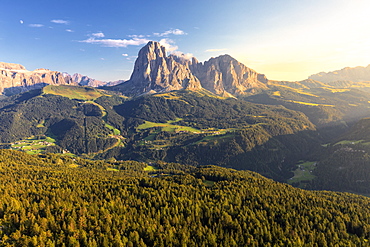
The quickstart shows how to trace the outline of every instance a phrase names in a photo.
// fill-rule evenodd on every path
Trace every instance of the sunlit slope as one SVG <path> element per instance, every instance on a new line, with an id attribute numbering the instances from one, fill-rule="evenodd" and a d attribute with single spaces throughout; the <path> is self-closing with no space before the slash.
<path id="1" fill-rule="evenodd" d="M 172 163 L 156 162 L 149 165 L 142 162 L 128 161 L 92 161 L 55 155 L 45 155 L 33 156 L 9 150 L 0 150 L 0 207 L 1 211 L 0 218 L 1 227 L 0 236 L 2 246 L 40 246 L 45 244 L 59 246 L 67 243 L 72 246 L 180 246 L 185 243 L 190 246 L 274 246 L 368 246 L 370 231 L 370 198 L 346 193 L 307 191 L 276 182 L 249 171 L 238 171 L 212 166 L 194 167 Z"/>
<path id="2" fill-rule="evenodd" d="M 258 94 L 245 98 L 247 101 L 264 104 L 283 105 L 288 108 L 302 112 L 307 115 L 312 122 L 318 126 L 323 126 L 333 124 L 342 121 L 352 121 L 370 115 L 370 104 L 369 102 L 370 94 L 364 91 L 359 90 L 355 88 L 345 88 L 335 87 L 311 80 L 307 80 L 305 84 L 302 82 L 272 82 L 268 85 L 270 89 L 260 94 Z"/>

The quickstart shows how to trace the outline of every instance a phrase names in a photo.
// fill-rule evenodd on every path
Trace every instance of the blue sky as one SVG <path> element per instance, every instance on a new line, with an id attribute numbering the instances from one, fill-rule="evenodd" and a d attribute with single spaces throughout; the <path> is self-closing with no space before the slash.
<path id="1" fill-rule="evenodd" d="M 171 52 L 190 53 L 201 61 L 223 54 L 229 54 L 249 67 L 273 80 L 302 80 L 314 73 L 370 64 L 370 35 L 368 31 L 370 27 L 370 3 L 366 0 L 353 0 L 349 1 L 337 0 L 231 0 L 225 1 L 215 0 L 159 1 L 109 0 L 101 1 L 89 0 L 1 0 L 3 10 L 0 19 L 0 61 L 23 64 L 29 70 L 44 68 L 65 72 L 72 74 L 77 72 L 101 80 L 109 81 L 129 78 L 139 49 L 150 40 L 160 41 L 167 46 Z"/>

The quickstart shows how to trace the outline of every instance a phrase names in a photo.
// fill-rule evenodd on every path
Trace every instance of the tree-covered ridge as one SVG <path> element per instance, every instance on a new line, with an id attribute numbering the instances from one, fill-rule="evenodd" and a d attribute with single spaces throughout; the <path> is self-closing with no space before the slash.
<path id="1" fill-rule="evenodd" d="M 143 170 L 146 164 L 137 162 L 116 162 L 90 161 L 53 155 L 31 156 L 20 152 L 0 150 L 0 246 L 368 246 L 370 234 L 370 200 L 364 197 L 343 193 L 306 191 L 272 181 L 252 172 L 232 170 L 213 166 L 207 166 L 198 168 L 175 164 L 157 163 L 157 169 L 148 173 Z"/>
<path id="2" fill-rule="evenodd" d="M 43 94 L 41 90 L 37 90 L 10 97 L 4 100 L 0 101 L 0 120 L 2 124 L 0 127 L 0 142 L 6 144 L 12 143 L 32 136 L 51 136 L 55 138 L 57 146 L 48 148 L 48 152 L 62 152 L 62 150 L 67 150 L 72 153 L 79 154 L 88 153 L 95 153 L 109 148 L 116 144 L 118 139 L 112 137 L 113 133 L 112 129 L 107 127 L 111 120 L 105 118 L 106 112 L 102 110 L 98 104 L 92 101 L 86 101 L 75 99 L 70 99 L 66 97 L 49 94 Z"/>
<path id="3" fill-rule="evenodd" d="M 304 155 L 311 146 L 317 143 L 314 139 L 314 127 L 304 114 L 278 106 L 269 106 L 256 104 L 230 98 L 226 99 L 205 94 L 186 91 L 177 91 L 169 93 L 150 95 L 129 100 L 113 107 L 116 112 L 125 118 L 124 122 L 128 133 L 127 145 L 123 148 L 112 149 L 99 157 L 104 158 L 114 157 L 120 159 L 151 160 L 161 160 L 196 165 L 213 164 L 240 169 L 247 169 L 260 172 L 265 175 L 282 181 L 289 178 L 290 168 L 283 162 L 290 159 L 296 159 L 300 155 Z"/>
<path id="4" fill-rule="evenodd" d="M 347 131 L 330 143 L 326 144 L 326 148 L 318 152 L 312 154 L 312 159 L 316 161 L 317 167 L 312 173 L 317 176 L 310 184 L 310 188 L 317 189 L 324 189 L 353 192 L 365 194 L 370 194 L 370 188 L 370 137 L 369 133 L 370 127 L 370 118 L 365 118 L 352 125 Z"/>
<path id="5" fill-rule="evenodd" d="M 292 82 L 277 82 L 271 84 L 268 89 L 259 94 L 256 94 L 245 98 L 247 101 L 256 103 L 274 105 L 282 105 L 289 109 L 302 112 L 309 118 L 312 123 L 319 127 L 327 125 L 332 125 L 337 122 L 345 121 L 348 122 L 368 116 L 370 114 L 368 98 L 369 98 L 369 92 L 362 91 L 356 88 L 349 88 L 333 87 L 324 84 L 314 85 L 311 83 L 307 86 Z"/>
<path id="6" fill-rule="evenodd" d="M 242 128 L 246 126 L 260 123 L 266 125 L 279 123 L 282 124 L 283 132 L 294 132 L 307 129 L 314 129 L 314 126 L 310 123 L 305 115 L 299 112 L 293 111 L 281 106 L 272 106 L 255 104 L 231 98 L 225 99 L 215 97 L 211 97 L 204 94 L 196 93 L 189 91 L 177 91 L 176 93 L 172 93 L 172 97 L 168 97 L 168 93 L 151 96 L 139 97 L 115 107 L 116 111 L 123 116 L 155 122 L 164 122 L 178 118 L 184 119 L 179 124 L 200 128 L 200 129 L 213 128 L 223 129 L 228 128 Z M 271 133 L 274 135 L 282 133 Z"/>
<path id="7" fill-rule="evenodd" d="M 44 148 L 46 152 L 68 152 L 93 158 L 107 158 L 145 160 L 161 160 L 195 165 L 214 164 L 241 169 L 249 169 L 260 172 L 267 176 L 282 180 L 287 179 L 290 168 L 280 163 L 284 160 L 296 159 L 299 154 L 305 153 L 314 142 L 310 133 L 316 129 L 304 114 L 278 106 L 260 105 L 239 100 L 216 97 L 210 93 L 183 91 L 151 95 L 130 99 L 94 89 L 83 87 L 69 87 L 59 86 L 12 96 L 0 102 L 0 120 L 3 124 L 0 128 L 0 140 L 5 148 L 10 145 L 18 149 L 27 150 L 37 145 L 22 146 L 27 138 L 40 139 L 52 138 L 56 142 Z M 161 124 L 168 124 L 169 128 L 160 128 Z M 300 140 L 298 145 L 290 145 L 297 140 Z"/>

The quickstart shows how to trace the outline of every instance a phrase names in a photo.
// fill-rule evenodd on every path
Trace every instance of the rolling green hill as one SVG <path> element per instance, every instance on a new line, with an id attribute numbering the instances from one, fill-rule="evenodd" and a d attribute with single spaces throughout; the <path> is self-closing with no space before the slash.
<path id="1" fill-rule="evenodd" d="M 321 127 L 333 125 L 342 122 L 352 122 L 364 117 L 370 116 L 370 112 L 369 93 L 353 88 L 335 88 L 328 85 L 322 85 L 310 84 L 309 87 L 291 82 L 289 85 L 274 83 L 270 85 L 270 89 L 263 92 L 263 93 L 254 95 L 244 98 L 247 101 L 261 104 L 282 105 L 289 109 L 303 112 L 316 126 Z"/>

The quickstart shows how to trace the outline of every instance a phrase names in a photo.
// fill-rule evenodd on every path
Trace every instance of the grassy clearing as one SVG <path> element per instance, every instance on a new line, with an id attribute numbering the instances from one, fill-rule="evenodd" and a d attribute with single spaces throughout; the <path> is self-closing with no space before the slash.
<path id="1" fill-rule="evenodd" d="M 333 93 L 337 93 L 350 91 L 350 89 L 341 89 L 331 88 L 325 87 L 324 89 L 329 91 Z"/>
<path id="2" fill-rule="evenodd" d="M 61 155 L 70 157 L 74 158 L 78 156 L 72 153 L 65 153 Z"/>
<path id="3" fill-rule="evenodd" d="M 309 181 L 314 179 L 316 176 L 312 174 L 312 172 L 316 167 L 316 162 L 307 162 L 301 161 L 298 165 L 297 163 L 297 168 L 294 172 L 294 176 L 288 180 L 289 185 L 290 184 L 297 183 L 301 183 L 305 181 Z"/>
<path id="4" fill-rule="evenodd" d="M 144 171 L 149 171 L 147 172 L 156 171 L 159 169 L 157 167 L 149 165 L 147 165 L 144 169 Z"/>
<path id="5" fill-rule="evenodd" d="M 277 85 L 279 87 L 285 88 L 290 90 L 296 93 L 303 95 L 305 95 L 313 97 L 320 97 L 316 95 L 308 92 L 305 92 L 301 90 L 296 88 L 290 87 L 286 85 L 274 84 Z M 280 93 L 279 91 L 276 92 L 279 92 L 279 95 L 278 96 L 280 96 Z M 274 95 L 276 96 L 278 95 Z"/>
<path id="6" fill-rule="evenodd" d="M 305 105 L 316 106 L 325 106 L 334 107 L 334 105 L 322 104 L 315 103 L 305 102 L 291 100 L 287 100 L 290 102 L 294 102 L 293 103 Z"/>
<path id="7" fill-rule="evenodd" d="M 46 147 L 55 145 L 56 140 L 50 137 L 46 136 L 42 136 L 36 137 L 35 136 L 22 140 L 21 140 L 11 144 L 11 149 L 24 151 L 29 154 L 39 154 L 44 152 Z"/>
<path id="8" fill-rule="evenodd" d="M 334 146 L 337 145 L 346 145 L 350 144 L 352 145 L 360 143 L 364 141 L 365 140 L 356 140 L 358 141 L 350 140 L 345 140 L 338 142 L 334 144 Z"/>
<path id="9" fill-rule="evenodd" d="M 205 180 L 203 182 L 206 187 L 213 187 L 215 183 L 215 181 Z"/>
<path id="10" fill-rule="evenodd" d="M 107 171 L 115 171 L 115 172 L 120 170 L 113 168 L 107 168 Z"/>
<path id="11" fill-rule="evenodd" d="M 177 94 L 173 92 L 168 92 L 170 93 L 161 93 L 155 94 L 152 96 L 157 97 L 162 97 L 166 99 L 174 99 L 179 100 L 180 98 Z"/>
<path id="12" fill-rule="evenodd" d="M 138 130 L 142 130 L 150 128 L 158 127 L 162 128 L 161 131 L 174 132 L 179 131 L 177 132 L 185 131 L 183 132 L 188 132 L 197 133 L 201 131 L 199 130 L 191 127 L 176 125 L 172 124 L 179 121 L 182 119 L 178 119 L 176 120 L 171 120 L 165 123 L 157 123 L 148 121 L 144 121 L 146 122 L 137 127 Z"/>
<path id="13" fill-rule="evenodd" d="M 197 142 L 196 143 L 206 142 L 216 140 L 225 139 L 234 137 L 234 135 L 230 134 L 226 135 L 212 135 L 204 137 L 204 138 Z"/>
<path id="14" fill-rule="evenodd" d="M 275 93 L 274 91 L 272 95 L 275 96 L 279 96 L 280 98 L 281 94 L 280 91 L 275 91 Z"/>
<path id="15" fill-rule="evenodd" d="M 106 123 L 105 122 L 105 126 L 110 129 L 112 130 L 114 135 L 120 135 L 121 134 L 120 130 L 117 129 L 110 125 Z"/>
<path id="16" fill-rule="evenodd" d="M 106 95 L 96 89 L 89 87 L 72 86 L 66 85 L 62 85 L 58 86 L 54 85 L 48 85 L 42 90 L 46 94 L 50 94 L 63 96 L 71 99 L 88 100 L 94 100 L 104 95 Z"/>

